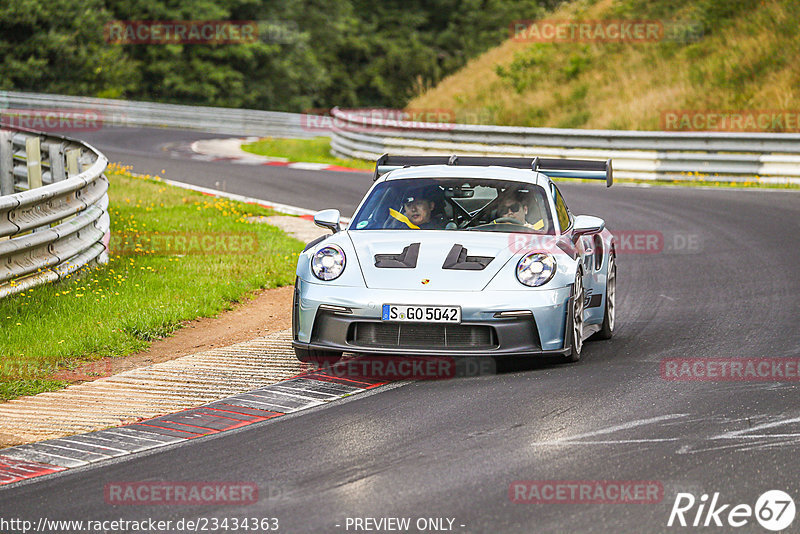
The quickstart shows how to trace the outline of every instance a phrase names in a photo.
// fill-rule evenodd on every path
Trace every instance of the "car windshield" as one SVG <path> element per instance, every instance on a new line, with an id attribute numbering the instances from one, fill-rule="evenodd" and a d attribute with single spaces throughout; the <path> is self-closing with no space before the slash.
<path id="1" fill-rule="evenodd" d="M 530 183 L 492 179 L 440 178 L 419 178 L 412 179 L 388 180 L 377 185 L 371 192 L 349 226 L 351 230 L 379 230 L 401 229 L 515 232 L 555 234 L 545 191 L 540 187 Z"/>

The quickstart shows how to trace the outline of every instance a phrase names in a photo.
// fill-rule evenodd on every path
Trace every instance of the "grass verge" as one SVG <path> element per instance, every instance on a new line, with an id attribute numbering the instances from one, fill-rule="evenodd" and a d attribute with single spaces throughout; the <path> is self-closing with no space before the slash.
<path id="1" fill-rule="evenodd" d="M 312 139 L 297 139 L 265 138 L 253 143 L 242 145 L 242 149 L 248 152 L 259 155 L 286 158 L 291 162 L 323 163 L 357 169 L 374 170 L 375 162 L 356 159 L 341 159 L 330 155 L 330 139 L 326 137 L 317 137 Z"/>
<path id="2" fill-rule="evenodd" d="M 247 216 L 274 214 L 269 209 L 207 196 L 159 183 L 158 178 L 136 177 L 123 168 L 111 166 L 106 174 L 110 181 L 111 257 L 107 265 L 88 268 L 66 280 L 38 287 L 0 300 L 0 400 L 65 387 L 65 382 L 49 379 L 57 369 L 72 369 L 85 362 L 109 356 L 123 356 L 146 349 L 152 341 L 170 334 L 184 321 L 215 315 L 244 299 L 254 290 L 292 284 L 298 255 L 304 244 L 267 224 L 248 222 Z"/>

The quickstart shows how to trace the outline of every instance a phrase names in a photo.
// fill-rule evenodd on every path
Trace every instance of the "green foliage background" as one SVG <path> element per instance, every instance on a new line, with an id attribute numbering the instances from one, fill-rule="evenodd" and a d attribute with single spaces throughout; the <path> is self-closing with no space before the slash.
<path id="1" fill-rule="evenodd" d="M 536 18 L 555 4 L 557 0 L 386 0 L 376 1 L 356 0 L 3 0 L 0 4 L 0 89 L 218 106 L 294 111 L 335 105 L 401 107 L 413 96 L 464 65 L 466 61 L 507 38 L 512 20 Z M 111 20 L 257 20 L 274 31 L 264 31 L 259 42 L 233 45 L 122 45 L 105 43 L 103 26 Z"/>

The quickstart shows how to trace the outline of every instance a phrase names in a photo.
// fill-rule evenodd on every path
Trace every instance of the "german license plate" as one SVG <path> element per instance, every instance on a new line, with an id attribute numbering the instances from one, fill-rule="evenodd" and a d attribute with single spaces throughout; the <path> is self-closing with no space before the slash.
<path id="1" fill-rule="evenodd" d="M 441 323 L 461 323 L 461 308 L 458 306 L 430 306 L 396 305 L 384 304 L 382 308 L 382 321 L 416 322 Z"/>

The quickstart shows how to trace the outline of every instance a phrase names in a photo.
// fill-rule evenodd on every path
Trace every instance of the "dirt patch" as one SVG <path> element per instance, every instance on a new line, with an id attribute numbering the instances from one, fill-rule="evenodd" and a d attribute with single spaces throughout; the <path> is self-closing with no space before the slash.
<path id="1" fill-rule="evenodd" d="M 176 331 L 172 336 L 153 342 L 149 350 L 124 357 L 111 357 L 87 363 L 74 370 L 62 370 L 53 375 L 54 379 L 65 380 L 74 383 L 89 381 L 124 371 L 174 359 L 183 356 L 245 341 L 290 328 L 293 286 L 257 291 L 253 299 L 238 304 L 231 310 L 223 312 L 217 317 L 197 319 L 183 323 L 183 327 Z"/>

